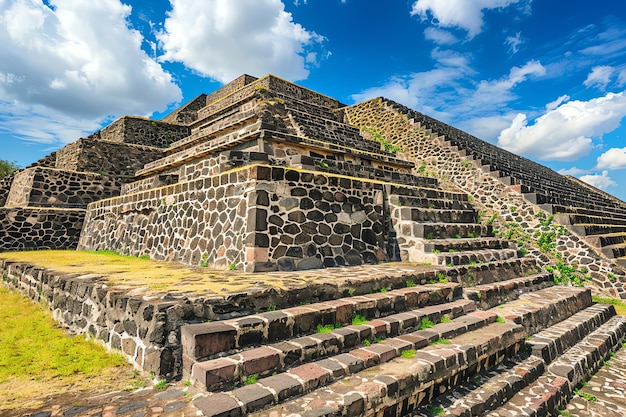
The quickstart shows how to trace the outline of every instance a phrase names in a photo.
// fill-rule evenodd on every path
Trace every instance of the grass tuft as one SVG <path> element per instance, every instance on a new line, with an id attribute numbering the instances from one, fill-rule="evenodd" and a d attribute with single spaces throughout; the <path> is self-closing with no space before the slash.
<path id="1" fill-rule="evenodd" d="M 352 319 L 352 325 L 354 325 L 356 326 L 365 324 L 369 321 L 362 315 L 357 313 L 354 313 Z"/>

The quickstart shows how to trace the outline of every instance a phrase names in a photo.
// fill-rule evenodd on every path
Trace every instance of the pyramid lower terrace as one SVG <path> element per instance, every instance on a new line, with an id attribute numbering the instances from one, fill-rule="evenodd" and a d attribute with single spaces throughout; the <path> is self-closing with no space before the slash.
<path id="1" fill-rule="evenodd" d="M 626 203 L 578 181 L 512 154 L 387 99 L 378 98 L 351 106 L 270 75 L 260 78 L 244 75 L 209 95 L 201 95 L 159 121 L 128 116 L 52 154 L 0 183 L 0 244 L 3 281 L 34 299 L 47 301 L 56 318 L 78 333 L 86 333 L 122 352 L 139 367 L 168 380 L 188 380 L 207 391 L 193 402 L 203 415 L 404 415 L 505 416 L 554 414 L 566 407 L 569 415 L 582 415 L 581 396 L 571 400 L 589 378 L 601 385 L 611 376 L 598 370 L 619 351 L 626 336 L 626 320 L 612 306 L 592 303 L 591 291 L 625 300 Z M 11 251 L 39 249 L 104 250 L 240 275 L 242 282 L 255 282 L 243 290 L 221 293 L 157 292 L 147 294 L 109 285 L 98 275 L 66 275 L 10 259 Z M 602 406 L 626 414 L 626 406 L 606 396 Z"/>

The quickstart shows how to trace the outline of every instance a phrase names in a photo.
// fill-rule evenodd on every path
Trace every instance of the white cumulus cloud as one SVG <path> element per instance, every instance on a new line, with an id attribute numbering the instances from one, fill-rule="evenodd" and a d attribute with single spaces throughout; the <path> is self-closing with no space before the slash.
<path id="1" fill-rule="evenodd" d="M 593 138 L 599 137 L 616 129 L 626 114 L 626 96 L 622 93 L 612 93 L 586 101 L 570 101 L 561 104 L 553 110 L 549 110 L 530 125 L 526 114 L 518 114 L 509 127 L 501 132 L 498 138 L 498 145 L 503 148 L 515 153 L 547 161 L 554 160 L 568 161 L 577 159 L 589 153 L 593 147 Z"/>
<path id="2" fill-rule="evenodd" d="M 490 9 L 499 9 L 504 8 L 512 4 L 516 4 L 520 0 L 416 0 L 412 6 L 411 15 L 419 15 L 422 20 L 426 20 L 430 18 L 432 24 L 443 27 L 465 29 L 468 33 L 468 37 L 472 38 L 481 32 L 483 23 L 483 10 Z"/>
<path id="3" fill-rule="evenodd" d="M 624 148 L 612 148 L 608 150 L 601 155 L 597 159 L 597 169 L 626 169 L 626 147 Z"/>
<path id="4" fill-rule="evenodd" d="M 602 174 L 583 175 L 579 179 L 601 190 L 606 190 L 608 187 L 617 185 L 617 183 L 611 179 L 608 175 L 608 171 L 603 171 Z"/>
<path id="5" fill-rule="evenodd" d="M 68 142 L 98 127 L 103 120 L 125 114 L 149 115 L 155 111 L 165 110 L 167 105 L 182 98 L 182 92 L 167 72 L 141 49 L 143 37 L 129 26 L 128 17 L 132 9 L 116 0 L 103 0 L 95 2 L 76 0 L 54 0 L 45 4 L 40 0 L 0 1 L 0 110 L 0 118 L 3 126 L 2 130 L 20 138 L 45 143 Z"/>
<path id="6" fill-rule="evenodd" d="M 11 2 L 0 2 L 0 99 L 32 105 L 38 105 L 70 115 L 96 118 L 109 115 L 130 114 L 146 115 L 158 110 L 164 110 L 169 103 L 181 99 L 181 91 L 172 81 L 171 76 L 141 50 L 142 36 L 128 25 L 127 18 L 131 9 L 116 0 L 105 0 L 94 2 L 75 0 L 51 1 L 51 8 L 39 0 L 16 0 Z"/>
<path id="7" fill-rule="evenodd" d="M 320 46 L 324 38 L 294 22 L 291 14 L 285 11 L 283 3 L 279 0 L 171 0 L 172 9 L 165 20 L 163 31 L 157 36 L 165 53 L 159 58 L 164 61 L 179 62 L 203 75 L 222 82 L 227 82 L 244 73 L 259 76 L 270 73 L 292 80 L 306 79 L 309 73 L 309 67 L 317 62 L 310 62 L 313 47 Z"/>

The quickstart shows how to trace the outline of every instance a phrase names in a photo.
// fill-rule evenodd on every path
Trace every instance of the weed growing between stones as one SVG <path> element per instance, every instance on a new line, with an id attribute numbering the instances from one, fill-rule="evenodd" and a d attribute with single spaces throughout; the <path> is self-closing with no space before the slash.
<path id="1" fill-rule="evenodd" d="M 593 402 L 597 401 L 597 397 L 591 394 L 586 393 L 582 392 L 577 388 L 573 391 L 574 396 L 575 395 L 577 395 L 584 399 L 588 401 Z"/>
<path id="2" fill-rule="evenodd" d="M 441 323 L 447 323 L 451 322 L 451 320 L 449 316 L 445 315 L 441 317 L 440 322 Z"/>
<path id="3" fill-rule="evenodd" d="M 407 288 L 415 287 L 416 285 L 416 283 L 414 281 L 410 280 L 406 280 L 406 282 L 405 283 Z"/>
<path id="4" fill-rule="evenodd" d="M 201 267 L 206 268 L 209 266 L 208 259 L 209 255 L 206 253 L 202 255 L 202 258 L 200 264 Z"/>
<path id="5" fill-rule="evenodd" d="M 440 416 L 444 414 L 444 409 L 440 407 L 433 407 L 430 409 L 430 413 L 435 416 Z"/>
<path id="6" fill-rule="evenodd" d="M 435 323 L 429 319 L 429 318 L 425 317 L 421 320 L 419 328 L 421 330 L 425 330 L 434 327 Z"/>
<path id="7" fill-rule="evenodd" d="M 445 344 L 443 345 L 451 344 L 451 341 L 447 339 L 443 338 L 440 338 L 433 342 L 432 341 L 432 345 L 436 345 Z"/>
<path id="8" fill-rule="evenodd" d="M 352 319 L 352 325 L 356 325 L 355 326 L 366 324 L 368 321 L 364 316 L 357 313 L 354 313 Z"/>
<path id="9" fill-rule="evenodd" d="M 342 326 L 338 323 L 334 324 L 320 325 L 317 325 L 316 329 L 317 333 L 326 334 L 332 333 L 336 328 L 340 328 Z"/>
<path id="10" fill-rule="evenodd" d="M 406 349 L 401 352 L 401 357 L 408 359 L 411 359 L 415 357 L 416 353 L 417 353 L 415 349 Z"/>
<path id="11" fill-rule="evenodd" d="M 259 378 L 259 374 L 254 374 L 246 377 L 243 383 L 245 385 L 251 385 L 256 383 Z"/>
<path id="12" fill-rule="evenodd" d="M 392 153 L 402 152 L 402 148 L 400 146 L 394 145 L 385 138 L 376 128 L 371 127 L 362 128 L 364 131 L 370 133 L 375 141 L 381 144 L 382 148 L 385 152 Z"/>
<path id="13" fill-rule="evenodd" d="M 555 267 L 548 265 L 544 267 L 546 271 L 553 274 L 554 283 L 561 285 L 572 285 L 576 287 L 583 287 L 587 281 L 591 281 L 592 277 L 578 270 L 578 265 L 566 265 L 559 261 L 557 262 Z"/>

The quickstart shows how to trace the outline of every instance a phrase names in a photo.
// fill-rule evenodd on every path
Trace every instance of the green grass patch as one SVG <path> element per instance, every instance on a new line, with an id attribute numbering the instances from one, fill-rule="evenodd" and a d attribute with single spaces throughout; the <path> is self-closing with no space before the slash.
<path id="1" fill-rule="evenodd" d="M 59 325 L 54 322 L 45 306 L 33 303 L 19 294 L 0 285 L 0 409 L 22 408 L 25 403 L 36 407 L 39 400 L 33 403 L 33 399 L 41 399 L 55 395 L 85 391 L 108 390 L 133 390 L 144 386 L 147 380 L 134 370 L 121 354 L 110 353 L 101 345 L 85 339 L 82 335 L 68 336 Z"/>
<path id="2" fill-rule="evenodd" d="M 445 315 L 441 317 L 440 322 L 441 323 L 450 323 L 451 321 L 450 317 L 446 315 Z"/>
<path id="3" fill-rule="evenodd" d="M 420 330 L 423 330 L 434 327 L 435 324 L 427 317 L 425 317 L 421 319 L 420 326 L 419 325 Z"/>
<path id="4" fill-rule="evenodd" d="M 597 401 L 597 397 L 591 394 L 581 392 L 577 389 L 575 389 L 573 393 L 588 401 L 593 402 Z"/>
<path id="5" fill-rule="evenodd" d="M 414 358 L 416 354 L 416 350 L 414 349 L 406 349 L 408 350 L 403 350 L 401 353 L 401 357 L 408 359 L 410 359 Z"/>
<path id="6" fill-rule="evenodd" d="M 317 333 L 326 334 L 332 333 L 335 328 L 335 326 L 331 324 L 324 325 L 324 326 L 318 324 L 316 329 Z"/>
<path id="7" fill-rule="evenodd" d="M 625 303 L 619 299 L 613 298 L 605 298 L 597 296 L 592 296 L 592 301 L 597 303 L 606 304 L 610 304 L 614 306 L 617 313 L 617 314 L 622 315 L 626 315 L 626 303 Z"/>
<path id="8" fill-rule="evenodd" d="M 354 326 L 366 324 L 368 321 L 363 315 L 356 313 L 354 313 L 352 319 L 352 325 L 356 325 Z"/>
<path id="9" fill-rule="evenodd" d="M 259 374 L 248 375 L 244 380 L 244 385 L 251 385 L 256 383 L 259 378 Z"/>
<path id="10" fill-rule="evenodd" d="M 41 378 L 42 376 L 61 377 L 79 374 L 97 376 L 104 368 L 128 366 L 125 358 L 121 355 L 108 353 L 105 348 L 95 343 L 85 340 L 83 336 L 68 336 L 58 326 L 48 314 L 44 307 L 32 303 L 20 295 L 9 291 L 5 288 L 0 288 L 0 295 L 2 299 L 0 306 L 0 320 L 2 324 L 0 332 L 0 384 L 10 377 Z"/>
<path id="11" fill-rule="evenodd" d="M 451 341 L 447 339 L 443 338 L 440 338 L 433 342 L 432 341 L 432 345 L 436 345 L 445 344 L 443 345 L 451 344 Z"/>
<path id="12" fill-rule="evenodd" d="M 430 409 L 430 413 L 435 416 L 439 416 L 443 415 L 445 410 L 443 408 L 439 407 L 433 407 Z"/>

